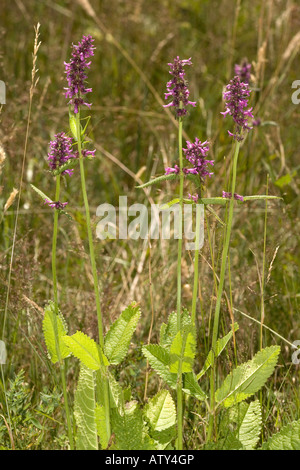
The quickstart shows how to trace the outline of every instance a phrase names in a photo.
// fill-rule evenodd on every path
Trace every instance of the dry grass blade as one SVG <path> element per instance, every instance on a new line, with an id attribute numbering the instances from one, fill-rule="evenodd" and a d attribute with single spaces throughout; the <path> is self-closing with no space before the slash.
<path id="1" fill-rule="evenodd" d="M 23 181 L 25 165 L 27 150 L 29 133 L 29 129 L 31 117 L 31 111 L 33 95 L 38 79 L 36 79 L 37 70 L 36 65 L 37 59 L 37 55 L 41 42 L 39 42 L 39 31 L 40 25 L 39 22 L 35 28 L 35 36 L 33 54 L 33 62 L 31 78 L 32 78 L 31 83 L 29 94 L 29 104 L 27 122 L 25 140 L 23 156 L 19 187 L 16 214 L 13 236 L 12 248 L 9 269 L 8 280 L 8 284 L 5 305 L 4 316 L 2 330 L 2 340 L 5 336 L 5 332 L 7 315 L 9 301 L 11 278 L 16 238 L 18 222 L 18 219 Z"/>

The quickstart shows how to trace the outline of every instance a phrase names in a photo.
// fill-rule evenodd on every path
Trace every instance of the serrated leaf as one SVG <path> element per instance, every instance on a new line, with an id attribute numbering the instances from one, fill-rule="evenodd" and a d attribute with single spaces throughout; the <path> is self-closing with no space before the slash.
<path id="1" fill-rule="evenodd" d="M 282 428 L 279 432 L 275 434 L 265 442 L 262 448 L 264 450 L 300 450 L 300 420 L 297 420 L 290 423 Z"/>
<path id="2" fill-rule="evenodd" d="M 116 408 L 120 411 L 123 407 L 124 403 L 124 397 L 122 388 L 120 384 L 114 377 L 111 373 L 108 373 L 109 382 L 110 404 L 110 408 Z"/>
<path id="3" fill-rule="evenodd" d="M 229 407 L 244 400 L 255 393 L 262 388 L 262 387 L 273 372 L 276 365 L 280 349 L 278 346 L 271 346 L 258 352 L 252 360 L 242 364 L 232 371 L 225 379 L 222 385 L 216 392 L 216 400 L 225 407 Z"/>
<path id="4" fill-rule="evenodd" d="M 79 161 L 79 158 L 70 158 L 69 161 L 62 165 L 58 168 L 55 170 L 51 171 L 52 175 L 55 176 L 56 176 L 69 169 L 73 169 L 74 168 L 78 165 Z"/>
<path id="5" fill-rule="evenodd" d="M 169 316 L 167 325 L 163 323 L 161 328 L 160 335 L 160 345 L 167 349 L 169 351 L 172 343 L 174 340 L 177 333 L 177 312 L 172 312 Z M 191 320 L 188 310 L 184 309 L 183 308 L 181 316 L 181 327 L 193 327 Z"/>
<path id="6" fill-rule="evenodd" d="M 61 313 L 55 314 L 55 306 L 53 302 L 49 302 L 45 308 L 45 312 L 42 325 L 44 337 L 47 348 L 51 361 L 55 363 L 59 361 L 58 353 L 60 354 L 60 358 L 63 359 L 69 356 L 70 352 L 68 348 L 65 344 L 63 340 L 63 336 L 67 334 L 67 329 L 64 321 L 63 321 Z"/>
<path id="7" fill-rule="evenodd" d="M 70 106 L 69 108 L 69 126 L 72 134 L 75 140 L 78 141 L 77 128 L 76 116 L 75 115 Z"/>
<path id="8" fill-rule="evenodd" d="M 96 403 L 95 410 L 95 418 L 97 430 L 97 433 L 99 437 L 100 443 L 102 449 L 106 449 L 108 445 L 110 436 L 109 437 L 107 433 L 106 418 L 105 409 L 103 405 Z"/>
<path id="9" fill-rule="evenodd" d="M 149 401 L 145 407 L 144 412 L 147 419 L 150 424 L 152 431 L 156 431 L 159 432 L 169 428 L 176 424 L 176 414 L 175 405 L 172 398 L 170 394 L 167 390 L 161 390 L 151 399 Z"/>
<path id="10" fill-rule="evenodd" d="M 32 187 L 32 188 L 44 201 L 47 200 L 51 201 L 51 198 L 50 198 L 46 195 L 40 190 L 32 184 L 29 185 Z"/>
<path id="11" fill-rule="evenodd" d="M 250 196 L 244 196 L 244 201 L 265 200 L 273 200 L 280 199 L 282 200 L 283 198 L 278 196 L 266 195 L 254 195 Z"/>
<path id="12" fill-rule="evenodd" d="M 183 374 L 183 390 L 186 394 L 191 395 L 199 400 L 204 400 L 208 397 L 207 396 L 198 384 L 196 376 L 193 371 Z"/>
<path id="13" fill-rule="evenodd" d="M 54 202 L 52 199 L 45 195 L 42 191 L 37 188 L 32 184 L 30 184 L 30 185 L 35 192 L 45 201 L 47 200 L 48 201 L 51 203 Z M 63 209 L 53 209 L 56 210 L 60 213 L 63 214 L 69 218 L 67 219 L 73 220 L 71 216 Z"/>
<path id="14" fill-rule="evenodd" d="M 256 446 L 259 440 L 260 435 L 261 431 L 262 421 L 262 415 L 261 408 L 259 400 L 255 400 L 248 405 L 247 410 L 240 425 L 237 437 L 243 445 L 246 450 L 253 450 Z"/>
<path id="15" fill-rule="evenodd" d="M 193 363 L 195 355 L 196 342 L 194 332 L 192 327 L 183 327 L 176 335 L 174 339 L 170 348 L 170 373 L 178 373 L 181 366 L 181 372 L 183 373 L 192 371 Z"/>
<path id="16" fill-rule="evenodd" d="M 81 365 L 77 389 L 75 393 L 74 410 L 74 414 L 77 426 L 76 445 L 77 450 L 98 450 L 97 428 L 95 418 L 95 409 L 96 405 L 95 396 L 95 391 L 94 372 L 91 370 Z"/>
<path id="17" fill-rule="evenodd" d="M 74 356 L 78 358 L 85 366 L 92 370 L 98 370 L 102 366 L 108 366 L 109 362 L 101 350 L 100 346 L 96 344 L 96 342 L 80 331 L 78 331 L 71 336 L 63 336 L 63 340 L 70 350 Z"/>
<path id="18" fill-rule="evenodd" d="M 154 344 L 150 344 L 142 348 L 143 353 L 148 360 L 150 365 L 165 382 L 172 388 L 176 388 L 177 379 L 177 375 L 173 374 L 169 371 L 170 357 L 168 351 L 161 346 Z"/>
<path id="19" fill-rule="evenodd" d="M 144 409 L 144 415 L 150 427 L 150 435 L 159 445 L 162 449 L 166 447 L 175 435 L 176 413 L 175 405 L 170 393 L 166 390 L 162 390 L 148 402 Z"/>
<path id="20" fill-rule="evenodd" d="M 124 358 L 128 351 L 131 339 L 139 320 L 141 314 L 140 309 L 137 304 L 134 302 L 126 308 L 115 322 L 111 326 L 105 337 L 105 342 L 104 351 L 111 364 L 119 364 Z"/>
<path id="21" fill-rule="evenodd" d="M 167 175 L 163 175 L 155 178 L 141 185 L 137 186 L 138 189 L 142 189 L 167 180 L 174 180 L 178 179 L 179 175 L 175 174 L 171 174 Z"/>
<path id="22" fill-rule="evenodd" d="M 119 450 L 140 450 L 144 449 L 143 440 L 143 419 L 141 410 L 136 402 L 133 401 L 126 404 L 122 413 L 121 413 L 115 409 L 112 410 L 112 428 L 115 435 L 115 448 Z"/>
<path id="23" fill-rule="evenodd" d="M 216 344 L 215 358 L 217 358 L 222 352 L 233 335 L 233 331 L 231 330 L 228 334 L 218 340 Z M 197 380 L 198 380 L 205 374 L 207 370 L 211 367 L 213 359 L 213 353 L 214 352 L 210 351 L 205 361 L 204 365 L 202 369 L 197 375 Z M 237 331 L 239 327 L 237 323 L 234 323 L 234 329 L 235 333 Z"/>

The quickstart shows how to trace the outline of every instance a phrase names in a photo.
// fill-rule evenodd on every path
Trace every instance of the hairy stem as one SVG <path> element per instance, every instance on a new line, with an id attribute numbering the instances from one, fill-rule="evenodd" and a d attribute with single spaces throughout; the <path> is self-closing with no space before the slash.
<path id="1" fill-rule="evenodd" d="M 208 430 L 208 440 L 212 439 L 214 423 L 215 395 L 215 360 L 214 353 L 215 353 L 218 336 L 220 313 L 220 309 L 223 290 L 225 277 L 226 267 L 230 241 L 233 220 L 234 202 L 234 196 L 236 184 L 237 164 L 240 146 L 240 142 L 237 141 L 235 147 L 233 161 L 231 192 L 231 198 L 229 204 L 229 211 L 226 229 L 225 240 L 223 246 L 221 264 L 220 278 L 218 288 L 213 327 L 212 346 L 212 355 L 213 353 L 210 381 L 210 395 L 211 401 L 210 405 L 211 411 Z"/>
<path id="2" fill-rule="evenodd" d="M 103 351 L 104 348 L 104 341 L 102 317 L 98 279 L 97 271 L 94 248 L 91 225 L 89 205 L 87 196 L 85 175 L 81 141 L 80 111 L 76 115 L 76 128 L 79 158 L 81 181 L 82 194 L 83 196 L 85 210 L 88 239 L 89 245 L 90 259 L 93 277 L 94 289 L 96 301 L 97 318 L 98 322 L 99 343 Z M 109 393 L 109 388 L 108 379 L 105 375 L 104 399 L 106 420 L 106 428 L 107 434 L 110 438 L 111 433 L 110 420 Z"/>
<path id="3" fill-rule="evenodd" d="M 54 303 L 55 308 L 54 321 L 55 342 L 57 355 L 59 363 L 62 384 L 64 400 L 64 405 L 67 422 L 69 441 L 71 450 L 74 450 L 74 445 L 72 427 L 67 392 L 65 374 L 65 366 L 64 362 L 61 357 L 60 353 L 58 331 L 57 319 L 58 311 L 58 299 L 57 278 L 56 263 L 57 244 L 58 224 L 58 217 L 59 213 L 58 210 L 54 209 L 54 225 L 53 230 L 52 253 L 52 273 L 53 281 Z M 60 174 L 56 178 L 56 186 L 55 201 L 59 201 L 60 191 Z"/>
<path id="4" fill-rule="evenodd" d="M 192 305 L 191 320 L 194 325 L 196 321 L 196 312 L 197 296 L 198 291 L 199 269 L 199 251 L 200 233 L 201 223 L 200 225 L 201 217 L 200 212 L 198 215 L 198 207 L 196 204 L 196 231 L 195 244 L 196 246 L 194 258 L 194 283 L 193 288 Z"/>
<path id="5" fill-rule="evenodd" d="M 180 231 L 178 243 L 177 277 L 177 332 L 179 332 L 181 328 L 181 269 L 182 247 L 183 225 L 183 189 L 184 177 L 182 169 L 183 167 L 182 138 L 182 118 L 179 118 L 178 136 L 179 146 L 179 157 L 180 179 L 179 197 L 180 215 Z M 178 373 L 177 386 L 177 427 L 178 431 L 177 442 L 177 450 L 182 450 L 183 446 L 183 418 L 182 385 L 182 361 L 180 360 Z"/>

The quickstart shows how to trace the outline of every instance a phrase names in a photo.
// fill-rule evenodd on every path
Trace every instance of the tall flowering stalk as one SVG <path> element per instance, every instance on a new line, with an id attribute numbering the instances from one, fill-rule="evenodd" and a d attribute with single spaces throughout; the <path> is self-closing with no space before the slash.
<path id="1" fill-rule="evenodd" d="M 94 286 L 98 324 L 99 343 L 103 351 L 104 348 L 104 341 L 103 326 L 98 279 L 94 248 L 91 224 L 90 212 L 86 187 L 86 183 L 84 167 L 84 157 L 90 155 L 94 155 L 94 151 L 86 151 L 83 147 L 84 137 L 80 121 L 80 111 L 82 106 L 86 106 L 90 108 L 91 104 L 85 101 L 85 94 L 92 92 L 92 88 L 86 88 L 87 71 L 90 67 L 91 63 L 88 59 L 93 56 L 95 48 L 93 44 L 94 40 L 89 34 L 88 36 L 83 36 L 81 41 L 76 45 L 73 44 L 70 63 L 65 63 L 65 70 L 67 78 L 68 86 L 65 93 L 65 97 L 70 99 L 68 103 L 71 110 L 71 116 L 74 112 L 76 124 L 76 135 L 81 181 L 81 186 L 85 209 L 87 231 L 88 237 L 90 257 Z M 111 433 L 110 422 L 109 394 L 108 377 L 104 377 L 105 384 L 104 391 L 106 430 L 108 437 Z"/>
<path id="2" fill-rule="evenodd" d="M 171 102 L 163 107 L 174 107 L 176 115 L 179 121 L 178 130 L 179 163 L 179 166 L 175 165 L 175 169 L 166 169 L 166 175 L 172 172 L 180 174 L 179 202 L 182 215 L 183 201 L 183 184 L 184 180 L 183 165 L 182 132 L 183 117 L 187 114 L 187 106 L 191 105 L 195 107 L 196 103 L 189 100 L 190 93 L 188 89 L 187 82 L 185 78 L 185 72 L 184 68 L 186 65 L 190 66 L 192 65 L 191 58 L 185 60 L 181 60 L 178 55 L 172 63 L 168 63 L 170 69 L 169 73 L 172 75 L 172 79 L 167 82 L 167 91 L 164 96 L 166 100 L 171 98 Z M 182 216 L 181 219 L 180 236 L 178 242 L 178 253 L 177 276 L 177 330 L 180 331 L 181 303 L 181 266 L 182 244 Z"/>
<path id="3" fill-rule="evenodd" d="M 55 315 L 53 316 L 54 320 L 55 346 L 60 368 L 64 399 L 64 404 L 67 421 L 69 439 L 71 451 L 74 447 L 72 425 L 71 420 L 66 386 L 65 371 L 65 367 L 64 362 L 61 357 L 59 342 L 57 318 L 59 309 L 58 308 L 57 270 L 57 261 L 56 257 L 57 249 L 58 222 L 59 210 L 63 209 L 67 203 L 62 203 L 59 201 L 60 195 L 60 191 L 61 175 L 72 175 L 72 170 L 65 170 L 56 176 L 55 202 L 45 199 L 45 203 L 54 209 L 55 209 L 54 214 L 53 237 L 52 244 L 52 269 L 53 285 L 54 301 Z M 58 170 L 72 158 L 75 158 L 72 149 L 72 138 L 68 137 L 64 132 L 62 132 L 54 136 L 54 140 L 49 142 L 48 164 L 51 171 Z"/>
<path id="4" fill-rule="evenodd" d="M 223 96 L 225 102 L 226 108 L 225 112 L 222 112 L 223 116 L 230 115 L 234 122 L 234 128 L 233 132 L 229 131 L 228 132 L 235 142 L 232 168 L 231 185 L 231 192 L 227 193 L 223 192 L 223 197 L 230 197 L 229 203 L 228 218 L 226 226 L 225 240 L 223 246 L 221 264 L 220 278 L 217 292 L 212 339 L 212 349 L 213 355 L 210 381 L 211 411 L 208 432 L 208 441 L 212 438 L 214 419 L 215 397 L 215 374 L 214 355 L 216 352 L 216 347 L 218 335 L 219 323 L 221 300 L 223 291 L 226 267 L 229 248 L 233 220 L 234 200 L 243 198 L 235 193 L 237 172 L 237 166 L 240 146 L 246 134 L 251 128 L 248 123 L 248 118 L 253 118 L 252 112 L 252 108 L 247 109 L 250 92 L 248 84 L 241 81 L 240 76 L 235 76 L 227 86 Z"/>
<path id="5" fill-rule="evenodd" d="M 170 68 L 169 72 L 173 78 L 167 84 L 167 91 L 164 96 L 166 100 L 171 98 L 171 102 L 164 107 L 174 107 L 176 115 L 179 121 L 178 131 L 179 166 L 176 170 L 179 174 L 180 181 L 179 188 L 180 224 L 178 244 L 177 269 L 177 331 L 179 332 L 181 328 L 181 260 L 182 256 L 183 210 L 183 186 L 184 182 L 183 163 L 182 133 L 183 125 L 183 118 L 187 113 L 187 105 L 196 106 L 196 103 L 189 100 L 189 92 L 185 75 L 184 66 L 192 66 L 191 58 L 186 60 L 182 60 L 177 56 L 172 63 L 169 63 Z M 177 440 L 177 449 L 181 450 L 183 446 L 183 406 L 182 383 L 182 361 L 179 361 L 177 387 L 177 429 L 178 433 Z"/>
<path id="6" fill-rule="evenodd" d="M 93 276 L 98 324 L 99 343 L 102 349 L 104 348 L 104 341 L 102 315 L 101 309 L 97 270 L 91 225 L 89 204 L 87 195 L 85 174 L 83 161 L 85 156 L 94 155 L 94 151 L 88 151 L 84 149 L 82 143 L 84 139 L 80 121 L 80 111 L 82 106 L 87 106 L 89 109 L 92 105 L 85 100 L 85 94 L 92 92 L 92 88 L 86 88 L 87 71 L 90 67 L 91 63 L 88 59 L 93 56 L 95 48 L 93 44 L 94 40 L 89 34 L 88 36 L 83 36 L 81 41 L 76 45 L 73 44 L 70 63 L 65 63 L 65 69 L 68 85 L 65 93 L 65 97 L 70 99 L 68 103 L 71 110 L 71 114 L 74 113 L 76 124 L 76 135 L 81 181 L 81 186 L 85 209 L 87 230 L 89 246 L 91 266 Z M 109 394 L 107 377 L 105 379 L 104 396 L 105 404 L 106 428 L 108 436 L 110 436 Z"/>

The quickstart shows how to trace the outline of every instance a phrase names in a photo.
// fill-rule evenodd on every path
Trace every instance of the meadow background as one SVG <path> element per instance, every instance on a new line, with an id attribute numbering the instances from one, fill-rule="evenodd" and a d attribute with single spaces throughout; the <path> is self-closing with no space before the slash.
<path id="1" fill-rule="evenodd" d="M 185 138 L 211 141 L 210 158 L 215 161 L 214 175 L 207 183 L 207 196 L 221 196 L 226 187 L 231 142 L 221 113 L 223 88 L 234 74 L 234 65 L 246 58 L 252 63 L 254 116 L 262 123 L 253 129 L 241 150 L 236 191 L 242 195 L 265 194 L 269 174 L 269 194 L 280 196 L 283 200 L 268 203 L 265 287 L 265 324 L 291 343 L 300 339 L 299 316 L 299 145 L 299 107 L 291 102 L 293 80 L 300 80 L 300 5 L 295 1 L 219 0 L 137 0 L 45 1 L 1 0 L 0 25 L 0 79 L 6 83 L 7 97 L 0 114 L 0 146 L 6 157 L 1 169 L 0 207 L 4 206 L 13 188 L 19 189 L 26 133 L 31 79 L 34 26 L 40 23 L 40 46 L 37 59 L 39 80 L 34 91 L 14 254 L 8 295 L 8 279 L 16 214 L 16 200 L 2 218 L 0 228 L 0 332 L 7 346 L 8 358 L 0 382 L 0 416 L 5 412 L 3 377 L 6 383 L 16 432 L 14 439 L 16 448 L 49 449 L 66 447 L 67 438 L 61 416 L 58 376 L 50 366 L 42 336 L 43 307 L 52 297 L 51 254 L 53 214 L 30 187 L 30 182 L 54 198 L 54 184 L 46 163 L 49 142 L 57 132 L 68 130 L 68 111 L 63 91 L 65 85 L 64 62 L 69 60 L 71 44 L 79 41 L 84 33 L 95 37 L 96 50 L 88 82 L 93 89 L 89 136 L 97 157 L 86 165 L 87 188 L 93 219 L 97 265 L 101 284 L 104 321 L 106 328 L 133 299 L 140 303 L 142 316 L 130 353 L 130 361 L 120 366 L 119 375 L 124 384 L 130 384 L 138 401 L 143 397 L 146 367 L 140 348 L 147 340 L 152 316 L 154 320 L 152 338 L 154 343 L 161 324 L 176 307 L 176 241 L 142 240 L 96 240 L 96 208 L 105 201 L 117 206 L 119 195 L 127 195 L 129 204 L 168 201 L 177 195 L 177 187 L 169 183 L 144 190 L 136 189 L 136 185 L 162 173 L 177 160 L 177 128 L 173 116 L 162 107 L 170 62 L 178 55 L 182 58 L 192 58 L 193 65 L 188 71 L 191 99 L 198 102 L 184 122 Z M 70 202 L 68 208 L 76 224 L 61 216 L 58 243 L 58 271 L 60 307 L 73 334 L 78 328 L 97 340 L 97 327 L 92 276 L 89 265 L 79 171 L 62 186 L 62 200 Z M 235 308 L 260 322 L 262 264 L 264 245 L 264 202 L 236 206 L 230 254 L 231 280 L 224 286 Z M 264 327 L 263 345 L 281 344 L 280 364 L 265 388 L 264 429 L 266 436 L 300 415 L 299 367 L 291 363 L 292 348 Z M 200 368 L 207 353 L 214 299 L 214 273 L 206 230 L 200 259 L 198 317 L 199 331 L 197 360 Z M 220 364 L 220 376 L 227 374 L 233 363 L 248 360 L 259 348 L 260 325 L 238 312 L 232 311 L 240 327 L 237 336 L 237 358 L 227 350 Z M 193 270 L 191 253 L 184 251 L 182 262 L 184 307 L 191 307 Z M 221 227 L 213 216 L 209 215 L 208 221 L 217 273 L 221 246 Z M 200 425 L 185 444 L 194 449 L 201 447 L 202 430 Z M 222 306 L 221 331 L 229 331 L 231 320 L 226 301 Z M 70 361 L 68 377 L 69 391 L 73 390 L 79 369 Z M 3 419 L 0 423 L 0 447 L 11 444 Z M 155 374 L 150 376 L 148 395 L 158 389 Z M 5 308 L 7 320 L 3 329 Z"/>

